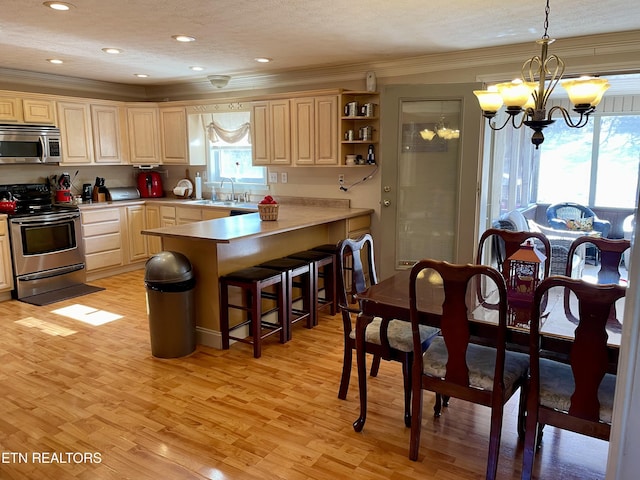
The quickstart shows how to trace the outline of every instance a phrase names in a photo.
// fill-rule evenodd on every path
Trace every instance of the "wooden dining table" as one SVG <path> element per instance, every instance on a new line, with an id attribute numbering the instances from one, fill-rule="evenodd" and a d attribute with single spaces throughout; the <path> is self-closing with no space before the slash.
<path id="1" fill-rule="evenodd" d="M 360 415 L 353 424 L 355 431 L 361 431 L 366 420 L 367 404 L 367 371 L 365 345 L 365 329 L 374 317 L 378 317 L 410 321 L 410 310 L 409 305 L 410 269 L 403 270 L 356 295 L 356 299 L 360 301 L 362 310 L 356 321 L 356 352 L 360 405 Z M 546 300 L 541 317 L 541 348 L 543 356 L 566 362 L 578 320 L 570 313 L 576 311 L 575 296 L 570 303 L 572 309 L 568 312 L 565 307 L 565 293 L 562 288 L 552 289 Z M 418 293 L 417 304 L 421 323 L 439 328 L 444 292 L 441 282 L 425 277 L 418 279 Z M 478 340 L 495 338 L 498 320 L 498 311 L 491 307 L 491 293 L 483 297 L 485 302 L 479 302 L 475 295 L 470 296 L 468 302 L 471 335 Z M 510 306 L 508 313 L 508 325 L 507 348 L 527 353 L 529 348 L 528 327 L 531 313 L 530 308 Z M 624 308 L 624 298 L 622 298 L 613 310 L 607 326 L 609 353 L 609 372 L 616 373 L 622 326 L 622 315 Z"/>

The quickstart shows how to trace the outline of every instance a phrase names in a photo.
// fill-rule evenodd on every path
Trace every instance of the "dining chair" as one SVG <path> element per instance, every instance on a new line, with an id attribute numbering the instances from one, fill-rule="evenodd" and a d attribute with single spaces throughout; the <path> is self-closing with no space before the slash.
<path id="1" fill-rule="evenodd" d="M 553 276 L 541 282 L 535 292 L 530 327 L 530 388 L 526 411 L 526 432 L 524 444 L 522 478 L 527 480 L 531 478 L 535 454 L 541 443 L 543 425 L 549 425 L 605 440 L 609 439 L 610 434 L 616 376 L 615 365 L 610 365 L 607 344 L 608 336 L 605 329 L 610 312 L 616 301 L 625 296 L 625 287 L 615 284 L 597 285 L 578 279 L 571 279 L 564 276 Z M 570 289 L 577 299 L 576 312 L 579 322 L 575 330 L 575 336 L 565 363 L 541 357 L 541 345 L 540 320 L 545 314 L 540 301 L 546 293 L 554 287 Z"/>
<path id="2" fill-rule="evenodd" d="M 621 282 L 620 267 L 624 253 L 630 248 L 630 241 L 623 239 L 610 239 L 587 236 L 583 236 L 574 240 L 569 248 L 569 255 L 565 275 L 571 278 L 573 269 L 573 263 L 572 258 L 574 253 L 584 244 L 590 244 L 596 249 L 597 269 L 597 284 L 617 283 Z"/>
<path id="3" fill-rule="evenodd" d="M 481 236 L 478 247 L 476 259 L 476 265 L 488 265 L 498 270 L 508 284 L 510 275 L 510 266 L 509 257 L 516 253 L 522 244 L 529 240 L 533 240 L 536 247 L 542 251 L 546 258 L 543 271 L 543 278 L 549 277 L 552 252 L 552 248 L 548 239 L 545 235 L 539 232 L 521 231 L 516 231 L 494 228 L 489 228 Z M 477 290 L 478 301 L 490 307 L 483 293 L 483 286 L 478 281 Z M 490 258 L 486 259 L 487 251 L 491 252 Z"/>
<path id="4" fill-rule="evenodd" d="M 528 240 L 533 240 L 536 247 L 546 256 L 547 260 L 544 267 L 544 279 L 549 275 L 551 252 L 552 252 L 550 242 L 544 234 L 538 232 L 524 231 L 513 231 L 504 229 L 490 228 L 485 231 L 482 235 L 479 242 L 476 259 L 476 265 L 488 265 L 493 267 L 501 272 L 507 282 L 509 278 L 509 257 L 515 253 L 520 247 L 524 243 Z M 488 248 L 488 242 L 491 242 L 491 259 L 486 264 L 485 252 Z"/>
<path id="5" fill-rule="evenodd" d="M 507 351 L 507 292 L 504 277 L 498 270 L 486 265 L 459 265 L 427 259 L 417 263 L 411 270 L 409 298 L 414 351 L 412 371 L 412 410 L 409 458 L 414 461 L 418 459 L 421 432 L 423 395 L 421 390 L 427 390 L 492 408 L 486 479 L 494 479 L 497 471 L 504 405 L 519 388 L 521 392 L 518 425 L 519 435 L 523 434 L 525 400 L 527 395 L 529 358 L 526 354 Z M 498 320 L 495 333 L 482 344 L 472 342 L 469 313 L 474 306 L 467 303 L 475 302 L 473 282 L 493 282 L 498 296 Z M 419 299 L 421 289 L 432 290 L 434 285 L 441 285 L 444 296 L 440 326 L 442 335 L 435 338 L 428 349 L 422 354 L 418 330 L 421 316 Z M 440 406 L 436 397 L 435 417 L 440 415 Z"/>
<path id="6" fill-rule="evenodd" d="M 365 234 L 357 239 L 346 239 L 340 242 L 337 256 L 339 289 L 338 287 L 339 305 L 343 321 L 344 345 L 343 366 L 338 397 L 345 400 L 349 386 L 353 354 L 356 347 L 354 320 L 353 316 L 361 313 L 360 304 L 354 300 L 354 295 L 362 292 L 372 285 L 377 284 L 377 276 L 375 266 L 372 235 Z M 405 320 L 376 317 L 365 329 L 365 352 L 374 355 L 370 375 L 376 377 L 381 359 L 400 362 L 402 366 L 405 407 L 404 412 L 405 426 L 410 427 L 410 414 L 411 378 L 410 373 L 413 351 L 411 324 Z M 426 349 L 431 341 L 440 332 L 437 328 L 421 325 L 419 329 L 420 351 Z"/>

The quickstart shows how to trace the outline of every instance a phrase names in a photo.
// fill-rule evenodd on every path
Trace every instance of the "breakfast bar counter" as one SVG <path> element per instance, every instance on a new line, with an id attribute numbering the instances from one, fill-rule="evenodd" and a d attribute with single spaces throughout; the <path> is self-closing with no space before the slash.
<path id="1" fill-rule="evenodd" d="M 236 270 L 328 243 L 335 243 L 348 236 L 356 236 L 369 231 L 371 209 L 340 207 L 310 206 L 280 204 L 277 221 L 261 221 L 258 212 L 180 225 L 143 230 L 143 234 L 161 237 L 163 250 L 178 252 L 186 256 L 192 264 L 196 280 L 194 294 L 198 344 L 221 348 L 219 313 L 219 277 Z"/>

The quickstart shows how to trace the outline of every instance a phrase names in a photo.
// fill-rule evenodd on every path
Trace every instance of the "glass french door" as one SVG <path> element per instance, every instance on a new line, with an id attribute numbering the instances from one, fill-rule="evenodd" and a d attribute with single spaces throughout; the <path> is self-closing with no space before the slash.
<path id="1" fill-rule="evenodd" d="M 425 85 L 391 86 L 385 88 L 382 98 L 382 186 L 381 229 L 378 268 L 382 278 L 392 275 L 396 270 L 409 268 L 418 260 L 428 258 L 464 263 L 473 261 L 476 246 L 480 205 L 479 192 L 482 154 L 480 147 L 481 113 L 472 92 L 480 84 L 456 84 L 452 85 Z"/>

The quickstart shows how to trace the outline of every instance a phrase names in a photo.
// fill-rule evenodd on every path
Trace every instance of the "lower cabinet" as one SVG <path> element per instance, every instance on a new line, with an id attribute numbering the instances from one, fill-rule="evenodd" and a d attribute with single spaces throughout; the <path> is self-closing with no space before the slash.
<path id="1" fill-rule="evenodd" d="M 147 227 L 145 205 L 134 205 L 132 206 L 122 207 L 126 215 L 125 217 L 126 221 L 122 227 L 126 232 L 126 237 L 128 240 L 127 259 L 128 263 L 146 260 L 149 256 L 147 240 L 147 236 L 140 233 Z"/>
<path id="2" fill-rule="evenodd" d="M 162 227 L 161 226 L 160 206 L 156 205 L 146 205 L 145 211 L 146 223 L 146 227 L 150 229 Z M 161 237 L 145 236 L 147 243 L 147 249 L 150 257 L 162 251 Z"/>
<path id="3" fill-rule="evenodd" d="M 87 272 L 112 267 L 122 266 L 124 262 L 122 239 L 127 237 L 122 235 L 121 222 L 121 210 L 117 207 L 112 208 L 103 208 L 82 212 L 82 227 L 85 251 L 85 262 Z"/>
<path id="4" fill-rule="evenodd" d="M 11 259 L 10 246 L 8 232 L 8 227 L 6 219 L 1 219 L 0 222 L 0 292 L 7 291 L 13 289 L 12 261 Z"/>

